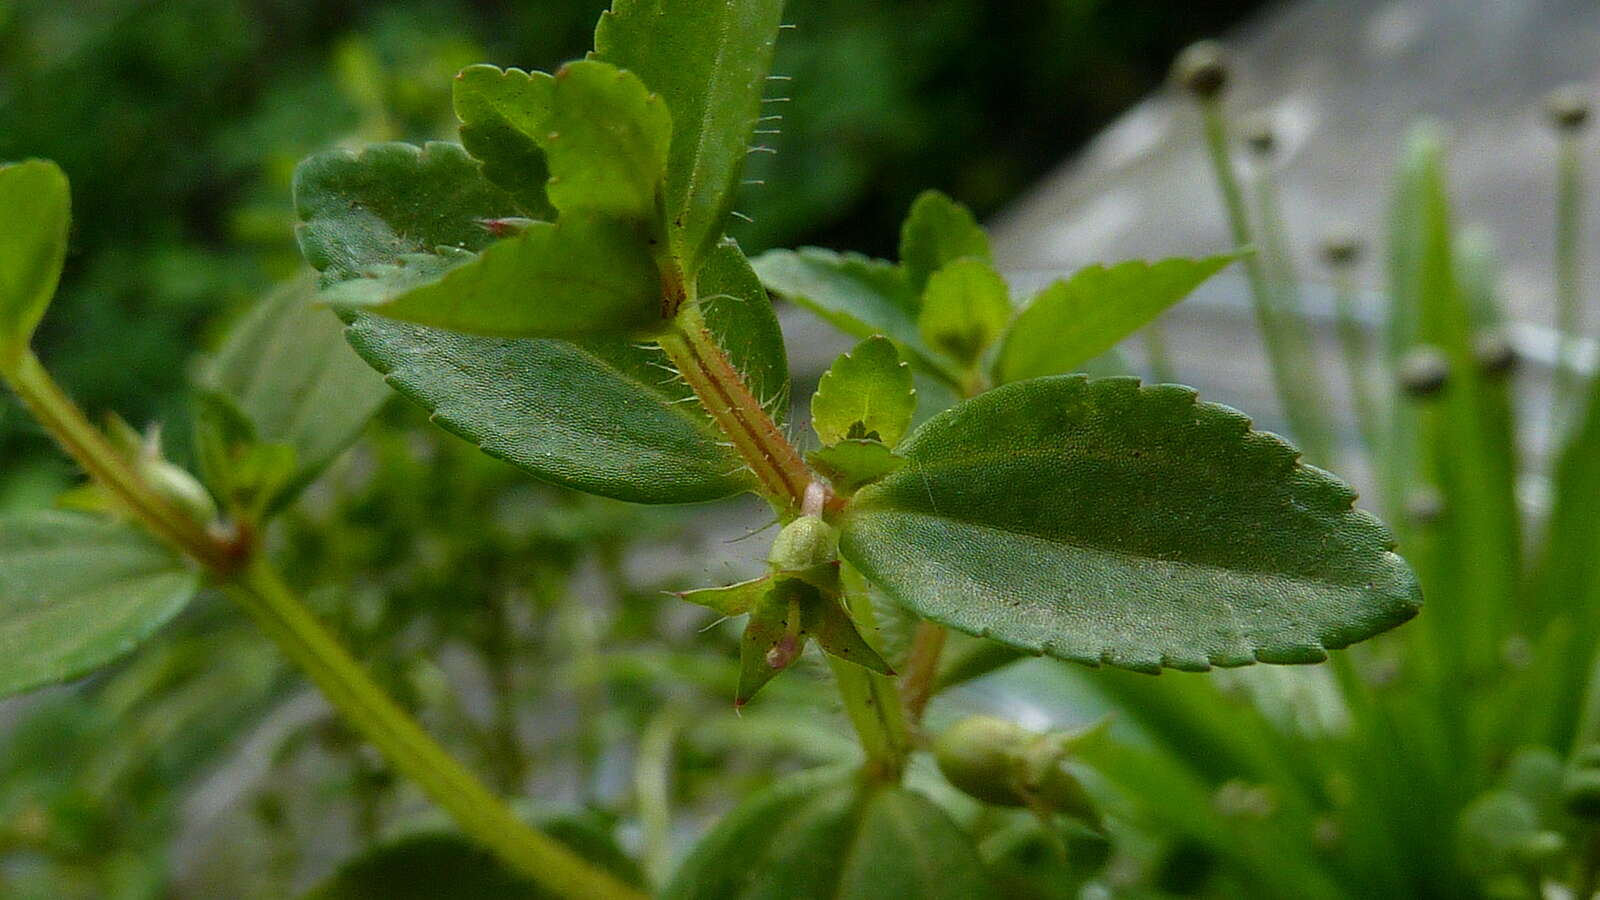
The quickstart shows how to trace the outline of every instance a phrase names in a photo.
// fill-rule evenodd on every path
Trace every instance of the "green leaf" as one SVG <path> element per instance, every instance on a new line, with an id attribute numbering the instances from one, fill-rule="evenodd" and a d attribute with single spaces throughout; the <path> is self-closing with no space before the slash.
<path id="1" fill-rule="evenodd" d="M 935 272 L 928 280 L 917 325 L 925 343 L 955 360 L 964 367 L 973 367 L 982 354 L 1004 331 L 1013 314 L 1006 283 L 988 263 L 980 259 L 966 258 L 956 261 Z"/>
<path id="2" fill-rule="evenodd" d="M 1000 384 L 1036 377 L 1082 371 L 1086 362 L 1108 351 L 1194 290 L 1198 285 L 1238 258 L 1235 253 L 1199 259 L 1172 258 L 1157 262 L 1129 261 L 1108 267 L 1094 265 L 1076 272 L 1071 278 L 1056 281 L 1036 295 L 1011 324 L 1002 343 L 995 366 L 995 380 Z"/>
<path id="3" fill-rule="evenodd" d="M 853 773 L 815 770 L 791 776 L 746 799 L 698 844 L 662 893 L 664 900 L 872 900 L 915 897 L 921 900 L 979 900 L 995 896 L 971 839 L 937 806 L 921 795 L 902 787 L 866 782 Z"/>
<path id="4" fill-rule="evenodd" d="M 409 277 L 350 280 L 332 289 L 325 295 L 330 303 L 357 306 L 389 318 L 471 334 L 504 337 L 560 337 L 641 332 L 662 322 L 661 292 L 657 268 L 636 225 L 564 214 L 558 223 L 533 222 L 518 236 L 491 245 L 475 259 L 450 268 L 434 281 Z"/>
<path id="5" fill-rule="evenodd" d="M 632 72 L 665 101 L 674 123 L 664 196 L 665 214 L 674 250 L 691 273 L 722 235 L 740 180 L 750 139 L 761 114 L 761 101 L 780 23 L 782 0 L 616 0 L 611 10 L 603 14 L 595 34 L 595 58 Z"/>
<path id="6" fill-rule="evenodd" d="M 550 220 L 556 217 L 545 189 L 550 174 L 541 143 L 550 130 L 550 111 L 555 80 L 549 73 L 497 68 L 489 65 L 474 65 L 460 71 L 453 85 L 453 101 L 462 143 L 470 154 L 482 162 L 483 176 L 513 197 L 524 213 L 533 218 Z"/>
<path id="7" fill-rule="evenodd" d="M 656 214 L 658 194 L 665 174 L 674 125 L 666 105 L 633 73 L 593 59 L 568 64 L 557 72 L 550 111 L 549 132 L 542 141 L 552 176 L 547 189 L 550 201 L 564 214 L 587 212 L 629 221 L 651 221 Z"/>
<path id="8" fill-rule="evenodd" d="M 1092 665 L 1103 663 L 1136 670 L 1309 662 L 1412 618 L 1421 603 L 1417 583 L 1381 522 L 1352 506 L 1355 492 L 1328 473 L 1297 463 L 1297 451 L 1274 435 L 1251 431 L 1248 418 L 1224 406 L 1197 402 L 1194 391 L 1177 385 L 1140 386 L 1135 379 L 1057 376 L 1000 387 L 926 421 L 901 447 L 907 467 L 858 493 L 841 522 L 841 552 L 892 597 L 928 619 L 1025 650 Z"/>
<path id="9" fill-rule="evenodd" d="M 917 404 L 911 370 L 900 359 L 891 341 L 881 336 L 874 336 L 860 343 L 851 351 L 840 356 L 822 377 L 811 403 L 812 426 L 825 445 L 833 445 L 847 439 L 874 438 L 890 448 L 898 442 L 909 426 Z"/>
<path id="10" fill-rule="evenodd" d="M 991 253 L 988 237 L 968 209 L 939 191 L 929 190 L 919 195 L 913 203 L 903 224 L 900 237 L 900 260 L 911 289 L 918 294 L 922 292 L 932 274 L 955 260 L 968 257 L 990 261 Z"/>
<path id="11" fill-rule="evenodd" d="M 880 479 L 904 466 L 906 461 L 877 440 L 847 439 L 833 445 L 812 451 L 805 456 L 809 463 L 830 480 L 837 489 L 846 494 L 852 493 L 865 485 Z"/>
<path id="12" fill-rule="evenodd" d="M 410 254 L 434 254 L 440 246 L 477 252 L 496 240 L 482 223 L 484 219 L 513 217 L 521 211 L 510 196 L 483 178 L 478 165 L 459 145 L 432 142 L 421 148 L 402 142 L 370 145 L 360 155 L 340 150 L 309 157 L 297 167 L 294 182 L 294 201 L 302 223 L 296 232 L 306 261 L 323 273 L 325 285 L 368 274 L 377 267 L 392 265 Z"/>
<path id="13" fill-rule="evenodd" d="M 680 599 L 704 606 L 728 617 L 746 614 L 770 589 L 771 576 L 764 576 L 727 586 L 676 592 L 676 596 Z"/>
<path id="14" fill-rule="evenodd" d="M 342 323 L 329 310 L 317 307 L 313 279 L 302 276 L 267 294 L 230 332 L 219 352 L 202 368 L 197 380 L 202 391 L 223 397 L 248 424 L 248 433 L 228 442 L 237 449 L 256 444 L 281 445 L 292 450 L 292 468 L 276 497 L 267 499 L 270 505 L 281 505 L 311 481 L 355 440 L 371 417 L 392 392 L 346 345 Z"/>
<path id="15" fill-rule="evenodd" d="M 0 697 L 82 676 L 125 655 L 180 612 L 197 593 L 200 577 L 169 550 L 129 526 L 81 514 L 50 512 L 0 517 L 0 649 Z"/>
<path id="16" fill-rule="evenodd" d="M 0 355 L 16 354 L 26 347 L 55 292 L 65 258 L 70 218 L 70 191 L 66 175 L 52 162 L 34 160 L 0 167 Z"/>
<path id="17" fill-rule="evenodd" d="M 437 424 L 537 477 L 579 490 L 641 503 L 685 503 L 716 499 L 749 489 L 754 482 L 687 386 L 672 376 L 669 360 L 659 351 L 619 337 L 578 340 L 485 338 L 363 315 L 354 319 L 348 333 L 352 346 L 402 394 L 429 409 Z M 736 245 L 724 245 L 708 259 L 700 277 L 706 323 L 772 414 L 787 406 L 788 377 L 781 332 L 768 300 Z"/>
<path id="18" fill-rule="evenodd" d="M 911 290 L 902 270 L 893 264 L 854 254 L 841 254 L 818 248 L 803 248 L 797 251 L 781 250 L 764 253 L 752 262 L 763 283 L 772 291 L 809 310 L 847 334 L 864 339 L 881 333 L 895 342 L 904 357 L 919 369 L 953 383 L 954 377 L 923 340 L 917 324 L 921 295 Z"/>
<path id="19" fill-rule="evenodd" d="M 439 425 L 537 477 L 580 490 L 635 502 L 676 503 L 716 499 L 748 489 L 754 482 L 687 386 L 673 376 L 665 354 L 624 338 L 600 337 L 579 340 L 487 338 L 356 314 L 346 335 L 359 354 L 387 377 L 391 387 L 430 410 Z M 299 236 L 307 259 L 324 268 L 324 281 L 335 283 L 441 245 L 476 251 L 494 240 L 478 223 L 485 211 L 477 205 L 498 194 L 459 148 L 432 144 L 424 153 L 402 145 L 379 145 L 359 157 L 339 152 L 305 161 L 297 174 L 297 200 L 304 223 Z M 706 322 L 758 398 L 781 423 L 788 405 L 788 372 L 781 331 L 764 290 L 738 247 L 729 243 L 714 250 L 700 269 L 699 285 Z M 408 187 L 440 204 L 425 216 L 399 200 Z M 504 215 L 504 205 L 487 213 Z"/>

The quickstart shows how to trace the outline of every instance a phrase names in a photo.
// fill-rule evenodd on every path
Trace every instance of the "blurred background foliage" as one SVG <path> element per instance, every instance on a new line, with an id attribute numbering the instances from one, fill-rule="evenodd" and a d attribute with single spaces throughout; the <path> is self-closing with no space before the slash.
<path id="1" fill-rule="evenodd" d="M 206 345 L 253 296 L 302 265 L 292 243 L 289 181 L 294 163 L 317 149 L 387 140 L 455 139 L 449 97 L 453 72 L 474 61 L 546 69 L 583 53 L 604 0 L 409 0 L 386 3 L 319 0 L 0 0 L 0 159 L 57 159 L 72 178 L 76 216 L 67 281 L 39 344 L 64 381 L 90 410 L 116 407 L 131 421 L 182 420 L 185 359 Z M 809 243 L 887 255 L 900 217 L 917 190 L 939 186 L 985 215 L 1010 200 L 1123 108 L 1159 83 L 1176 48 L 1226 26 L 1260 0 L 1192 4 L 1158 0 L 895 0 L 793 0 L 780 46 L 773 95 L 788 96 L 782 133 L 767 140 L 779 153 L 756 155 L 749 176 L 766 184 L 751 188 L 740 209 L 754 220 L 737 234 L 749 251 Z M 0 507 L 44 503 L 71 475 L 7 396 L 0 405 Z"/>

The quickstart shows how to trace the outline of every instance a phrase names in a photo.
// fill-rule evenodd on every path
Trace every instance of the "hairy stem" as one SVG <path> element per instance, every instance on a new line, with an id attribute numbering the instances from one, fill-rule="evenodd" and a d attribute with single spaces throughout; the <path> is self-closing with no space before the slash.
<path id="1" fill-rule="evenodd" d="M 1248 254 L 1242 261 L 1278 398 L 1290 428 L 1311 463 L 1331 466 L 1332 432 L 1325 419 L 1322 392 L 1309 380 L 1314 369 L 1314 360 L 1298 356 L 1294 333 L 1298 326 L 1281 308 L 1268 276 L 1261 252 Z M 1214 175 L 1223 200 L 1233 243 L 1239 247 L 1253 246 L 1253 232 L 1242 189 L 1232 161 L 1226 124 L 1220 102 L 1214 99 L 1201 101 L 1206 144 Z"/>
<path id="2" fill-rule="evenodd" d="M 33 353 L 27 350 L 0 363 L 0 373 L 33 417 L 51 434 L 58 444 L 92 478 L 118 500 L 129 513 L 143 522 L 157 537 L 212 570 L 224 574 L 238 568 L 243 561 L 243 549 L 213 533 L 167 499 L 153 490 L 54 380 Z"/>
<path id="3" fill-rule="evenodd" d="M 293 662 L 309 676 L 334 708 L 402 774 L 416 782 L 432 800 L 448 811 L 466 834 L 493 850 L 508 863 L 559 897 L 641 898 L 641 893 L 586 863 L 564 845 L 524 824 L 504 803 L 418 726 L 412 718 L 382 691 L 265 562 L 257 558 L 226 585 L 226 592 L 244 607 Z"/>
<path id="4" fill-rule="evenodd" d="M 707 328 L 696 303 L 684 303 L 678 314 L 672 330 L 660 336 L 659 343 L 757 479 L 760 492 L 785 517 L 792 516 L 800 508 L 813 476 L 799 453 L 760 404 Z"/>

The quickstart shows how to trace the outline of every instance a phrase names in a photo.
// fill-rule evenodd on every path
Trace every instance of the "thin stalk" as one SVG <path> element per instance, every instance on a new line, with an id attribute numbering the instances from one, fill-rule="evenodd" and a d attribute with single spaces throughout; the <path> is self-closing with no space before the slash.
<path id="1" fill-rule="evenodd" d="M 561 896 L 633 900 L 644 895 L 582 860 L 564 845 L 524 824 L 506 805 L 427 734 L 369 676 L 295 596 L 266 562 L 256 557 L 224 587 L 321 690 L 324 696 L 354 729 L 374 745 L 397 771 L 415 781 L 433 801 L 450 813 L 462 830 L 551 892 Z"/>
<path id="2" fill-rule="evenodd" d="M 1153 380 L 1160 383 L 1176 383 L 1177 377 L 1167 347 L 1164 325 L 1158 317 L 1146 325 L 1143 331 L 1143 340 L 1149 367 Z"/>
<path id="3" fill-rule="evenodd" d="M 867 757 L 867 772 L 871 777 L 890 782 L 899 781 L 911 749 L 910 732 L 901 696 L 892 677 L 879 674 L 829 655 L 828 660 L 837 681 L 847 714 L 859 736 Z M 877 623 L 865 581 L 853 567 L 843 563 L 841 570 L 847 606 L 865 639 L 877 649 Z"/>
<path id="4" fill-rule="evenodd" d="M 143 522 L 157 537 L 212 570 L 225 574 L 239 567 L 243 560 L 242 548 L 214 534 L 166 498 L 154 491 L 53 379 L 34 354 L 25 348 L 19 355 L 0 360 L 0 373 L 32 415 L 54 438 L 59 445 L 89 475 L 122 503 L 127 512 Z"/>
<path id="5" fill-rule="evenodd" d="M 663 885 L 672 872 L 672 815 L 671 788 L 674 747 L 683 723 L 683 712 L 676 707 L 669 706 L 651 719 L 641 737 L 634 774 L 634 789 L 643 838 L 644 865 L 652 884 Z"/>
<path id="6" fill-rule="evenodd" d="M 1556 251 L 1555 266 L 1557 297 L 1557 328 L 1560 343 L 1554 381 L 1552 436 L 1555 440 L 1575 407 L 1579 386 L 1576 360 L 1581 331 L 1579 273 L 1580 260 L 1582 171 L 1579 138 L 1576 134 L 1563 132 L 1559 139 L 1556 197 Z"/>
<path id="7" fill-rule="evenodd" d="M 1251 253 L 1242 260 L 1276 392 L 1287 422 L 1309 461 L 1321 465 L 1331 465 L 1332 433 L 1323 413 L 1323 397 L 1308 376 L 1314 371 L 1315 360 L 1296 357 L 1291 321 L 1278 306 L 1260 253 Z M 1214 175 L 1223 200 L 1233 243 L 1239 247 L 1254 246 L 1253 234 L 1245 199 L 1232 161 L 1226 122 L 1219 100 L 1213 99 L 1200 101 L 1206 144 Z"/>
<path id="8" fill-rule="evenodd" d="M 915 631 L 902 684 L 902 696 L 906 715 L 913 725 L 920 725 L 927 705 L 934 693 L 941 656 L 948 637 L 948 630 L 934 622 L 921 621 Z"/>
<path id="9" fill-rule="evenodd" d="M 642 900 L 642 894 L 580 858 L 559 842 L 526 826 L 489 790 L 430 737 L 373 680 L 293 594 L 263 558 L 249 553 L 247 544 L 217 538 L 152 489 L 66 395 L 32 353 L 26 350 L 0 359 L 0 372 L 29 410 L 96 482 L 111 494 L 150 531 L 204 565 L 318 687 L 347 723 L 380 750 L 390 765 L 419 784 L 426 794 L 452 815 L 463 831 L 500 855 L 508 863 L 557 896 L 618 900 Z"/>
<path id="10" fill-rule="evenodd" d="M 1356 285 L 1349 271 L 1341 269 L 1334 273 L 1334 295 L 1337 333 L 1350 387 L 1354 417 L 1369 459 L 1377 460 L 1382 444 L 1378 396 L 1371 377 L 1372 360 L 1365 330 L 1359 319 L 1356 308 Z"/>

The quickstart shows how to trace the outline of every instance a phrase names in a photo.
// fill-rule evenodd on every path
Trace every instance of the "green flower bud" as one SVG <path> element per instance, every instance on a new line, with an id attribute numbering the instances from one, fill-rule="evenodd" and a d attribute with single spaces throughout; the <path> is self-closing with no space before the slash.
<path id="1" fill-rule="evenodd" d="M 1474 343 L 1474 356 L 1481 370 L 1488 376 L 1505 376 L 1515 369 L 1517 361 L 1517 353 L 1507 335 L 1500 329 L 1489 329 L 1478 334 Z"/>
<path id="2" fill-rule="evenodd" d="M 1550 92 L 1545 99 L 1545 110 L 1547 118 L 1553 127 L 1562 132 L 1576 132 L 1586 125 L 1590 115 L 1590 108 L 1587 91 L 1580 85 L 1565 85 Z"/>
<path id="3" fill-rule="evenodd" d="M 1016 782 L 1017 752 L 1033 734 L 1017 724 L 997 717 L 980 715 L 965 718 L 948 729 L 934 742 L 933 751 L 940 770 L 951 784 L 974 798 L 998 806 L 1024 806 L 1027 801 Z"/>
<path id="4" fill-rule="evenodd" d="M 769 551 L 768 561 L 774 570 L 781 572 L 795 572 L 833 561 L 837 556 L 837 531 L 818 516 L 801 516 L 785 526 L 774 541 Z"/>
<path id="5" fill-rule="evenodd" d="M 1353 265 L 1359 261 L 1362 249 L 1361 239 L 1353 226 L 1341 225 L 1330 229 L 1324 237 L 1321 248 L 1321 256 L 1324 262 L 1329 268 L 1340 269 Z"/>
<path id="6" fill-rule="evenodd" d="M 208 526 L 218 518 L 218 510 L 215 500 L 206 488 L 188 471 L 159 457 L 141 456 L 135 464 L 139 474 L 151 489 L 187 514 L 193 521 Z"/>
<path id="7" fill-rule="evenodd" d="M 1449 361 L 1440 349 L 1431 345 L 1420 345 L 1409 350 L 1401 360 L 1399 371 L 1400 388 L 1405 395 L 1418 399 L 1436 396 L 1446 387 L 1449 377 Z"/>
<path id="8" fill-rule="evenodd" d="M 1219 97 L 1226 88 L 1229 77 L 1229 71 L 1221 45 L 1213 41 L 1202 41 L 1191 45 L 1181 52 L 1173 66 L 1172 73 L 1173 81 L 1198 99 L 1207 100 Z"/>

